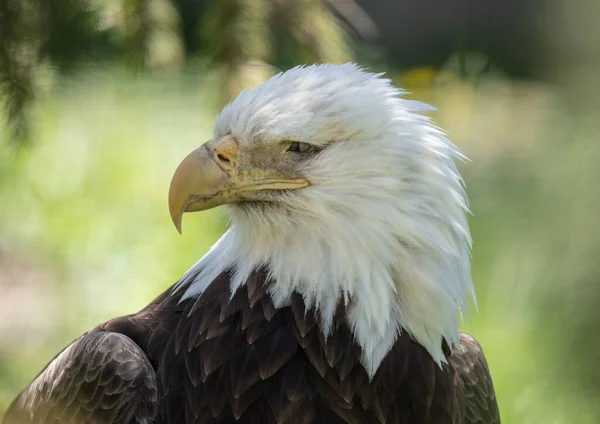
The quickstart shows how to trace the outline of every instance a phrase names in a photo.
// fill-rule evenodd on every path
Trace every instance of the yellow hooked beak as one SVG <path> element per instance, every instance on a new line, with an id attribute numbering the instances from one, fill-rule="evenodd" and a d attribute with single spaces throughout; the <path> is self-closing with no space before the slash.
<path id="1" fill-rule="evenodd" d="M 241 173 L 238 168 L 238 144 L 235 138 L 230 135 L 207 142 L 187 156 L 178 167 L 172 179 L 169 192 L 169 208 L 171 217 L 177 230 L 181 235 L 182 219 L 183 213 L 205 210 L 228 203 L 253 200 L 256 192 L 264 190 L 288 190 L 306 187 L 311 184 L 306 179 L 283 179 L 265 170 L 259 169 L 248 170 Z"/>

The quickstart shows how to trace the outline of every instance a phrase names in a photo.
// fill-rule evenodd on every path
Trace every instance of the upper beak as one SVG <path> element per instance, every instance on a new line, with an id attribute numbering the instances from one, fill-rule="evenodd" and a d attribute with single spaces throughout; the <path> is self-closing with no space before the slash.
<path id="1" fill-rule="evenodd" d="M 230 136 L 220 138 L 209 141 L 191 153 L 181 162 L 172 178 L 169 193 L 169 208 L 171 217 L 176 228 L 181 233 L 183 213 L 205 210 L 224 204 L 245 200 L 251 200 L 257 191 L 268 190 L 285 190 L 302 188 L 310 185 L 306 179 L 284 179 L 271 174 L 267 171 L 259 169 L 254 169 L 244 172 L 241 179 L 238 167 L 238 144 L 234 137 Z"/>

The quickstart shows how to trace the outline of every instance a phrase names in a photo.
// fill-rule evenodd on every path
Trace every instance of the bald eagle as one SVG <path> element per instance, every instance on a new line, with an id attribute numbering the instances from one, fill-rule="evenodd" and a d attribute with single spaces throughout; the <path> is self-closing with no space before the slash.
<path id="1" fill-rule="evenodd" d="M 174 173 L 169 193 L 170 215 L 180 232 L 183 214 L 227 204 L 231 227 L 203 258 L 174 285 L 138 313 L 113 319 L 85 333 L 62 351 L 12 403 L 3 423 L 219 423 L 353 423 L 421 424 L 500 423 L 490 372 L 479 344 L 472 336 L 459 333 L 459 315 L 468 312 L 468 299 L 475 296 L 470 275 L 471 240 L 466 217 L 468 205 L 463 182 L 454 162 L 464 156 L 424 114 L 430 106 L 402 98 L 403 93 L 388 81 L 353 64 L 299 67 L 277 75 L 256 88 L 241 93 L 217 118 L 213 138 L 186 157 Z"/>

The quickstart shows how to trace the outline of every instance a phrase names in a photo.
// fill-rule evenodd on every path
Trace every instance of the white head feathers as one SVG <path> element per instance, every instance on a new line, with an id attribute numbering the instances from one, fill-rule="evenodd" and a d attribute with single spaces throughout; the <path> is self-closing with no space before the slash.
<path id="1" fill-rule="evenodd" d="M 235 204 L 228 206 L 232 224 L 230 229 L 205 257 L 186 274 L 190 278 L 200 271 L 183 297 L 197 296 L 219 273 L 228 268 L 235 269 L 232 291 L 240 287 L 254 269 L 266 264 L 275 283 L 270 293 L 276 306 L 285 306 L 292 291 L 300 292 L 308 305 L 318 308 L 327 335 L 338 299 L 348 304 L 347 320 L 357 342 L 362 348 L 362 363 L 369 374 L 373 375 L 401 331 L 406 331 L 427 350 L 438 363 L 445 362 L 441 341 L 458 344 L 458 312 L 468 310 L 467 297 L 474 296 L 470 273 L 470 236 L 466 218 L 468 206 L 462 180 L 453 161 L 463 155 L 423 113 L 432 109 L 425 104 L 400 98 L 403 93 L 380 75 L 368 73 L 353 64 L 299 67 L 278 75 L 254 89 L 244 92 L 222 111 L 215 124 L 215 137 L 231 133 L 242 147 L 255 143 L 269 144 L 283 140 L 306 142 L 324 149 L 305 163 L 301 171 L 312 186 L 287 193 L 274 194 L 274 201 L 258 205 Z"/>

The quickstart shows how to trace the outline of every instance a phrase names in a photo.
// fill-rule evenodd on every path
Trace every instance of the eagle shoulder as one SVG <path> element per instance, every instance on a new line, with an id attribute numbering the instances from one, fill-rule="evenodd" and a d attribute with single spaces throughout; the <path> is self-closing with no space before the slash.
<path id="1" fill-rule="evenodd" d="M 54 422 L 65 424 L 87 423 L 92 424 L 148 423 L 156 416 L 158 399 L 156 374 L 146 354 L 128 337 L 120 333 L 98 331 L 83 335 L 62 351 L 13 402 L 9 408 L 3 422 L 5 424 L 40 424 Z"/>
<path id="2" fill-rule="evenodd" d="M 464 393 L 464 411 L 463 424 L 500 424 L 500 416 L 490 371 L 481 346 L 475 338 L 465 333 L 460 333 L 460 345 L 454 349 L 450 358 L 450 363 L 457 372 L 458 384 L 462 386 Z"/>

